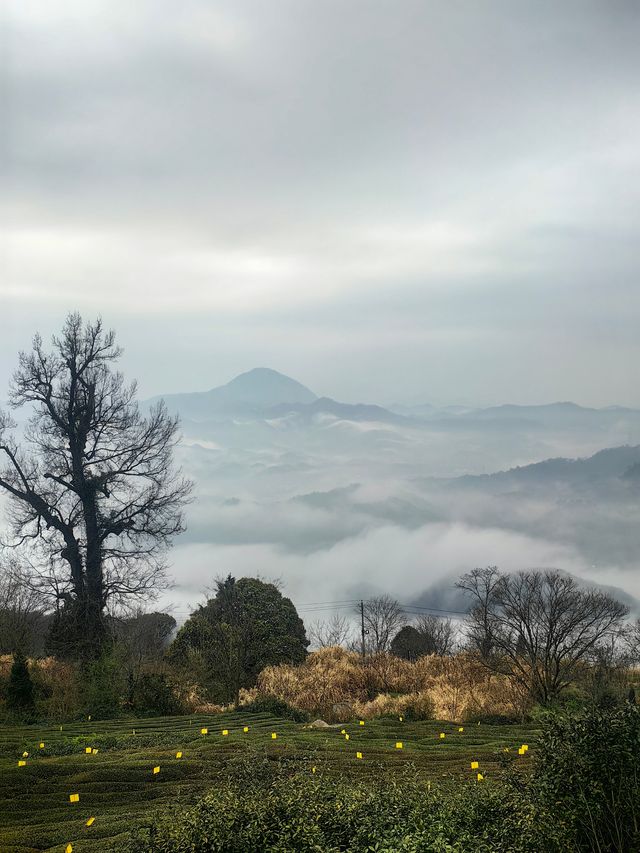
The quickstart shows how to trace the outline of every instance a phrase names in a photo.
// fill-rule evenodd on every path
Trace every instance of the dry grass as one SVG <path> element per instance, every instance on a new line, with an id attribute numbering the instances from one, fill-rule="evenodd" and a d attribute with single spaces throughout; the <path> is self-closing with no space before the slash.
<path id="1" fill-rule="evenodd" d="M 385 653 L 372 656 L 364 664 L 357 654 L 337 646 L 313 652 L 300 666 L 283 665 L 268 667 L 259 675 L 257 688 L 241 700 L 242 704 L 257 696 L 275 696 L 293 706 L 328 719 L 343 715 L 345 706 L 362 718 L 401 714 L 411 707 L 418 715 L 427 716 L 430 709 L 434 718 L 463 721 L 472 717 L 491 715 L 520 716 L 526 709 L 526 700 L 504 677 L 490 673 L 472 655 L 462 654 L 446 657 L 432 655 L 410 662 Z"/>

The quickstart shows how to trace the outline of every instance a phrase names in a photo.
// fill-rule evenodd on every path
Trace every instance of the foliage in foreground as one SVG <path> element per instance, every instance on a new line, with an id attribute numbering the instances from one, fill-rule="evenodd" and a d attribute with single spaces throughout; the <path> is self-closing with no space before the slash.
<path id="1" fill-rule="evenodd" d="M 640 848 L 640 791 L 635 763 L 640 745 L 640 709 L 633 705 L 549 719 L 527 780 L 516 772 L 504 782 L 487 781 L 471 782 L 453 790 L 433 788 L 409 774 L 400 782 L 347 782 L 319 773 L 299 773 L 292 777 L 272 762 L 252 760 L 244 773 L 236 766 L 232 783 L 209 792 L 197 805 L 181 815 L 171 815 L 139 832 L 130 844 L 129 853 L 233 853 L 276 851 L 376 853 L 445 853 L 553 853 L 587 851 L 595 853 L 632 853 Z"/>
<path id="2" fill-rule="evenodd" d="M 501 786 L 467 785 L 452 794 L 433 793 L 422 783 L 407 780 L 405 785 L 369 782 L 349 783 L 316 776 L 301 776 L 279 780 L 267 788 L 230 786 L 213 790 L 179 820 L 169 820 L 140 832 L 129 848 L 131 853 L 236 853 L 271 851 L 335 852 L 417 853 L 421 851 L 474 851 L 478 853 L 559 851 L 567 849 L 558 837 L 550 847 L 551 828 L 535 820 L 533 809 L 516 798 L 513 791 Z"/>

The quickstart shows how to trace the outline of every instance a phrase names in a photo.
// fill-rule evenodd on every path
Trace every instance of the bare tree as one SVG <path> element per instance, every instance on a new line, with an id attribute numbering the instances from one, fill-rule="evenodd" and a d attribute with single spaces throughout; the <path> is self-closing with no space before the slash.
<path id="1" fill-rule="evenodd" d="M 41 633 L 44 614 L 42 599 L 30 584 L 23 567 L 14 559 L 5 559 L 0 564 L 0 654 L 20 652 L 26 655 L 32 654 L 35 649 L 37 633 Z"/>
<path id="2" fill-rule="evenodd" d="M 131 704 L 139 680 L 146 668 L 153 665 L 157 668 L 161 662 L 176 628 L 176 620 L 169 614 L 156 612 L 148 613 L 138 610 L 128 618 L 116 619 L 114 632 L 120 648 L 120 660 L 126 675 L 128 700 Z"/>
<path id="3" fill-rule="evenodd" d="M 32 352 L 19 354 L 19 365 L 10 388 L 11 408 L 27 406 L 33 411 L 20 447 L 10 432 L 14 425 L 6 414 L 0 414 L 0 458 L 4 456 L 4 467 L 0 468 L 0 486 L 10 495 L 14 546 L 30 546 L 35 553 L 36 583 L 53 596 L 59 606 L 55 626 L 71 652 L 85 656 L 98 654 L 107 635 L 104 611 L 109 602 L 127 601 L 155 594 L 165 581 L 163 556 L 173 537 L 184 529 L 182 507 L 192 487 L 172 465 L 173 449 L 178 439 L 178 419 L 169 416 L 162 402 L 143 417 L 135 400 L 136 383 L 126 386 L 122 375 L 111 368 L 121 354 L 112 331 L 105 331 L 100 320 L 84 325 L 78 314 L 70 314 L 60 337 L 53 338 L 51 351 L 45 352 L 40 336 L 34 338 Z"/>
<path id="4" fill-rule="evenodd" d="M 423 638 L 425 645 L 428 650 L 426 653 L 444 656 L 452 653 L 455 647 L 456 633 L 451 619 L 431 614 L 422 614 L 415 620 L 414 625 L 417 631 Z"/>
<path id="5" fill-rule="evenodd" d="M 348 646 L 352 633 L 352 626 L 348 619 L 336 612 L 329 621 L 320 620 L 311 625 L 309 631 L 309 635 L 311 643 L 314 647 L 321 648 L 336 646 Z"/>
<path id="6" fill-rule="evenodd" d="M 461 578 L 457 586 L 471 595 L 472 603 L 468 617 L 470 642 L 479 650 L 483 662 L 493 671 L 502 672 L 529 690 L 533 697 L 544 704 L 551 702 L 573 681 L 582 662 L 587 661 L 618 630 L 629 609 L 608 595 L 598 590 L 581 588 L 572 577 L 556 571 L 524 571 L 511 575 L 502 574 L 494 566 L 484 569 L 475 569 Z"/>
<path id="7" fill-rule="evenodd" d="M 380 652 L 388 650 L 392 639 L 396 633 L 407 621 L 399 603 L 387 595 L 367 599 L 364 603 L 364 621 L 367 649 L 371 652 Z M 356 613 L 360 614 L 359 606 Z"/>

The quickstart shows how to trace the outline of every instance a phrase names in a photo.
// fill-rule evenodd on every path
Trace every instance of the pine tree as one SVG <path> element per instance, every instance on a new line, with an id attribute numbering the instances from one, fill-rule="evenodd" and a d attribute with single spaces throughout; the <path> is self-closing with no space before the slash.
<path id="1" fill-rule="evenodd" d="M 34 689 L 29 670 L 27 659 L 21 652 L 14 653 L 14 658 L 10 674 L 7 692 L 7 708 L 17 713 L 24 714 L 34 710 Z"/>

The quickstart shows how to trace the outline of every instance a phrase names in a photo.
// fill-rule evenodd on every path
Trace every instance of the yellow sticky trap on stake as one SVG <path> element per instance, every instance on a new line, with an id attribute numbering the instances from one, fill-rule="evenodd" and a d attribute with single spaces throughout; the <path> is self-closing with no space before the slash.
<path id="1" fill-rule="evenodd" d="M 362 752 L 356 752 L 356 758 L 358 759 L 362 759 L 363 757 L 363 756 Z"/>
<path id="2" fill-rule="evenodd" d="M 155 775 L 159 774 L 160 770 L 160 766 L 157 766 L 153 768 L 153 774 Z"/>
<path id="3" fill-rule="evenodd" d="M 528 745 L 526 744 L 522 744 L 521 748 L 525 754 L 528 750 Z"/>
<path id="4" fill-rule="evenodd" d="M 70 843 L 66 846 L 65 851 L 65 853 L 73 853 L 73 848 L 71 843 Z"/>
<path id="5" fill-rule="evenodd" d="M 439 739 L 445 739 L 446 736 L 445 733 L 440 733 L 439 737 L 441 738 Z"/>
<path id="6" fill-rule="evenodd" d="M 95 755 L 98 753 L 98 749 L 97 748 L 93 748 L 92 750 L 92 754 Z"/>
<path id="7" fill-rule="evenodd" d="M 350 738 L 349 734 L 345 734 L 345 739 L 347 742 Z"/>
<path id="8" fill-rule="evenodd" d="M 271 735 L 271 739 L 273 739 L 273 740 L 277 739 L 277 734 L 276 732 L 272 732 Z"/>
<path id="9" fill-rule="evenodd" d="M 26 751 L 24 751 L 22 755 L 24 757 L 22 758 L 27 758 L 29 755 L 30 754 Z"/>
<path id="10" fill-rule="evenodd" d="M 248 733 L 249 732 L 249 728 L 248 726 L 244 726 L 243 731 L 244 733 Z"/>
<path id="11" fill-rule="evenodd" d="M 85 749 L 85 753 L 87 754 L 91 754 L 92 752 L 92 748 L 90 747 L 86 747 Z"/>
<path id="12" fill-rule="evenodd" d="M 470 765 L 471 769 L 473 770 L 477 770 L 479 767 L 479 762 L 477 761 L 472 761 Z"/>
<path id="13" fill-rule="evenodd" d="M 88 718 L 89 721 L 91 721 L 91 715 L 89 715 Z"/>
<path id="14" fill-rule="evenodd" d="M 223 729 L 225 730 L 222 730 L 222 735 L 224 736 L 228 736 L 229 732 L 227 729 Z"/>
<path id="15" fill-rule="evenodd" d="M 26 766 L 26 760 L 18 760 L 18 767 L 21 767 Z"/>
<path id="16" fill-rule="evenodd" d="M 86 826 L 88 827 L 92 826 L 95 820 L 95 817 L 91 816 L 86 822 Z"/>
<path id="17" fill-rule="evenodd" d="M 518 750 L 518 754 L 520 755 L 524 755 L 525 753 L 525 752 L 521 746 Z"/>
<path id="18" fill-rule="evenodd" d="M 80 797 L 78 793 L 73 793 L 69 795 L 69 799 L 70 803 L 75 803 L 79 802 L 80 798 Z"/>
<path id="19" fill-rule="evenodd" d="M 400 723 L 401 721 L 402 723 L 404 718 L 401 715 L 399 718 Z"/>
<path id="20" fill-rule="evenodd" d="M 314 765 L 312 768 L 312 773 L 315 774 L 316 772 L 316 768 Z"/>
<path id="21" fill-rule="evenodd" d="M 395 747 L 397 749 L 403 749 L 403 743 L 401 742 L 396 742 Z"/>
<path id="22" fill-rule="evenodd" d="M 459 727 L 458 730 L 459 734 L 460 733 L 464 732 L 464 727 Z"/>
<path id="23" fill-rule="evenodd" d="M 483 781 L 484 777 L 482 773 L 477 773 L 477 780 L 478 782 Z"/>
<path id="24" fill-rule="evenodd" d="M 181 759 L 183 755 L 183 753 L 182 751 L 178 751 L 177 753 L 176 751 L 176 759 Z"/>
<path id="25" fill-rule="evenodd" d="M 207 735 L 208 733 L 208 728 L 201 728 L 201 734 L 203 735 Z"/>
<path id="26" fill-rule="evenodd" d="M 341 734 L 343 735 L 347 734 L 346 730 L 344 728 L 341 730 Z"/>
<path id="27" fill-rule="evenodd" d="M 39 746 L 40 749 L 44 749 L 45 747 L 45 743 L 40 741 Z"/>
<path id="28" fill-rule="evenodd" d="M 364 726 L 365 725 L 365 721 L 363 720 L 359 720 L 359 724 L 360 726 Z"/>

